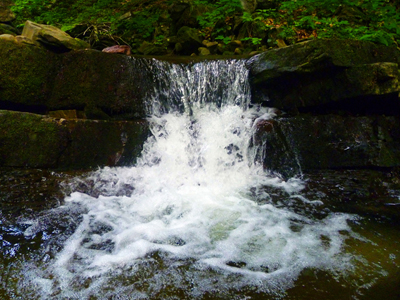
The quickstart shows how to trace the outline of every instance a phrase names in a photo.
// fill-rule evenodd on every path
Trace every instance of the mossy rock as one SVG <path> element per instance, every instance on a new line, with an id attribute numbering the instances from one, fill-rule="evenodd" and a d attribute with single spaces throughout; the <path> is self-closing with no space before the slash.
<path id="1" fill-rule="evenodd" d="M 34 114 L 26 113 L 21 113 L 5 111 L 0 111 L 0 166 L 25 167 L 33 168 L 48 167 L 53 167 L 57 166 L 60 155 L 67 147 L 68 143 L 68 131 L 66 127 L 60 125 L 55 119 L 49 118 Z"/>
<path id="2" fill-rule="evenodd" d="M 13 4 L 12 1 L 8 0 L 2 0 L 0 3 L 0 22 L 4 22 L 4 23 L 14 21 L 16 16 L 15 15 L 10 9 L 10 8 Z"/>
<path id="3" fill-rule="evenodd" d="M 5 34 L 18 35 L 19 33 L 17 29 L 7 24 L 0 23 L 0 35 L 3 34 Z"/>
<path id="4" fill-rule="evenodd" d="M 198 30 L 194 28 L 186 27 L 188 26 L 182 26 L 177 33 L 177 37 L 178 43 L 182 44 L 181 54 L 188 55 L 198 52 L 198 48 L 203 46 L 198 33 Z"/>
<path id="5" fill-rule="evenodd" d="M 147 121 L 117 121 L 71 120 L 57 119 L 35 114 L 7 111 L 0 111 L 0 167 L 48 168 L 59 169 L 82 169 L 95 168 L 107 165 L 111 166 L 132 164 L 140 153 L 144 142 L 149 134 Z"/>
<path id="6" fill-rule="evenodd" d="M 371 64 L 379 62 L 385 62 L 400 63 L 400 52 L 397 48 L 384 46 L 362 41 L 354 40 L 316 39 L 287 47 L 270 50 L 254 57 L 248 63 L 255 84 L 263 82 L 282 75 L 286 73 L 308 73 L 318 71 L 332 66 L 346 68 L 364 64 Z"/>
<path id="7" fill-rule="evenodd" d="M 50 96 L 55 70 L 57 63 L 57 57 L 54 53 L 38 47 L 13 40 L 0 40 L 0 105 L 5 102 L 17 106 L 32 106 L 42 110 Z"/>
<path id="8" fill-rule="evenodd" d="M 381 95 L 398 103 L 395 96 L 400 92 L 398 65 L 400 61 L 400 51 L 394 47 L 389 47 L 368 42 L 345 40 L 314 40 L 287 47 L 267 51 L 250 59 L 248 63 L 253 94 L 253 101 L 288 111 L 306 108 L 310 109 L 330 103 L 375 96 L 380 97 L 377 101 L 381 100 Z"/>
<path id="9" fill-rule="evenodd" d="M 83 50 L 60 54 L 61 62 L 57 69 L 59 70 L 55 78 L 54 87 L 48 105 L 49 110 L 70 109 L 85 110 L 87 117 L 99 119 L 115 118 L 134 119 L 142 118 L 146 116 L 146 106 L 145 102 L 151 89 L 152 75 L 147 71 L 144 63 L 131 57 L 122 55 L 106 53 L 95 50 Z"/>
<path id="10" fill-rule="evenodd" d="M 72 50 L 77 50 L 81 49 L 90 48 L 90 45 L 84 41 L 77 38 L 73 38 L 69 35 L 58 28 L 50 25 L 46 25 L 37 23 L 30 21 L 26 21 L 23 30 L 22 35 L 27 37 L 39 45 L 42 45 L 56 52 L 64 52 Z"/>

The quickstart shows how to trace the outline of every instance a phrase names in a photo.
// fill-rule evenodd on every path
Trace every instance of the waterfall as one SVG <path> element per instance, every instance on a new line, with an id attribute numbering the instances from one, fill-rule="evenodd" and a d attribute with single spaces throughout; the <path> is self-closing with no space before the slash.
<path id="1" fill-rule="evenodd" d="M 154 91 L 149 91 L 148 108 L 152 135 L 146 142 L 142 153 L 134 167 L 104 168 L 92 173 L 88 178 L 76 178 L 76 186 L 91 181 L 92 193 L 73 192 L 65 200 L 65 204 L 47 215 L 59 216 L 61 212 L 74 212 L 76 225 L 72 233 L 60 242 L 60 247 L 51 249 L 41 265 L 27 268 L 22 289 L 33 298 L 52 299 L 136 299 L 191 299 L 200 298 L 239 299 L 241 291 L 247 290 L 281 297 L 305 269 L 315 269 L 342 275 L 352 269 L 351 257 L 343 252 L 343 243 L 352 234 L 348 222 L 352 217 L 345 214 L 326 214 L 322 217 L 314 217 L 307 213 L 323 202 L 308 200 L 299 194 L 305 183 L 296 177 L 285 181 L 265 171 L 256 157 L 257 149 L 251 144 L 255 121 L 274 117 L 274 110 L 258 107 L 250 107 L 250 93 L 245 62 L 239 60 L 213 61 L 181 65 L 153 60 L 146 63 L 154 75 Z M 35 220 L 24 234 L 29 236 L 40 230 L 42 222 Z M 271 193 L 280 193 L 282 201 L 273 201 Z M 295 209 L 294 203 L 302 204 Z"/>

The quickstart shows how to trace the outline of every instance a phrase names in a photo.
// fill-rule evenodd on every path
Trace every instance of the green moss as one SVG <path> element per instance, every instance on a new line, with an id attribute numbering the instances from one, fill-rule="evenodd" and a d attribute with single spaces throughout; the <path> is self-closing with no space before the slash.
<path id="1" fill-rule="evenodd" d="M 100 166 L 128 164 L 133 162 L 140 153 L 144 141 L 148 135 L 148 127 L 145 121 L 118 122 L 82 120 L 58 120 L 34 114 L 6 111 L 0 111 L 0 166 L 11 167 L 79 169 L 95 168 Z"/>
<path id="2" fill-rule="evenodd" d="M 53 69 L 55 66 L 56 55 L 50 52 L 35 46 L 11 41 L 0 40 L 0 100 L 4 101 L 8 101 L 25 105 L 44 105 L 48 99 L 50 93 L 51 81 L 54 76 Z"/>
<path id="3" fill-rule="evenodd" d="M 18 166 L 41 167 L 55 167 L 61 153 L 67 147 L 67 137 L 68 133 L 66 129 L 58 124 L 55 120 L 46 118 L 39 115 L 24 113 L 19 113 L 4 111 L 0 111 L 0 116 L 1 120 L 0 125 L 0 151 L 1 155 L 0 161 L 0 165 L 5 166 Z"/>

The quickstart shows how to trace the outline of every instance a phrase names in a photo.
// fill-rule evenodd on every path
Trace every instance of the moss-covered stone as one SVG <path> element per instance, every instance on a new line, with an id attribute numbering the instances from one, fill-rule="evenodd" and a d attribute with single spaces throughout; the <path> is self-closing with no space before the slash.
<path id="1" fill-rule="evenodd" d="M 296 109 L 300 107 L 310 107 L 358 97 L 368 97 L 374 95 L 389 95 L 399 92 L 399 79 L 398 64 L 400 60 L 400 52 L 394 47 L 388 47 L 367 42 L 347 40 L 314 40 L 287 47 L 267 51 L 250 59 L 248 65 L 250 69 L 250 75 L 253 92 L 253 102 L 266 102 L 266 105 L 288 110 Z"/>
<path id="2" fill-rule="evenodd" d="M 59 56 L 62 60 L 58 68 L 58 72 L 55 78 L 54 87 L 48 105 L 49 110 L 70 109 L 84 110 L 88 118 L 101 119 L 107 119 L 111 117 L 117 118 L 123 115 L 125 119 L 134 119 L 146 117 L 145 103 L 148 94 L 151 89 L 149 85 L 152 81 L 152 75 L 146 69 L 146 67 L 132 57 L 106 53 L 94 50 L 83 50 L 66 53 Z"/>
<path id="3" fill-rule="evenodd" d="M 16 38 L 15 40 L 0 40 L 0 109 L 2 108 L 1 103 L 7 102 L 15 105 L 44 107 L 49 98 L 52 87 L 52 80 L 54 77 L 54 70 L 57 63 L 57 56 L 53 53 L 35 46 L 17 42 Z"/>
<path id="4" fill-rule="evenodd" d="M 136 158 L 140 153 L 144 141 L 148 135 L 147 121 L 115 121 L 73 120 L 57 119 L 35 114 L 6 111 L 0 111 L 0 166 L 7 167 L 46 168 L 77 169 L 95 168 L 101 166 L 127 165 L 134 162 Z"/>
<path id="5" fill-rule="evenodd" d="M 22 35 L 27 37 L 39 45 L 42 45 L 51 49 L 58 52 L 64 52 L 72 50 L 77 50 L 81 49 L 90 48 L 89 44 L 77 38 L 73 38 L 69 35 L 58 28 L 50 25 L 39 24 L 31 21 L 26 21 L 23 30 Z"/>
<path id="6" fill-rule="evenodd" d="M 49 118 L 34 114 L 26 113 L 20 113 L 5 111 L 0 111 L 0 166 L 28 167 L 32 168 L 41 167 L 53 167 L 57 166 L 60 155 L 67 147 L 68 143 L 68 131 L 66 127 L 60 125 L 55 119 Z"/>
<path id="7" fill-rule="evenodd" d="M 202 47 L 202 42 L 199 37 L 198 32 L 198 30 L 191 28 L 187 26 L 183 26 L 178 30 L 177 34 L 177 38 L 178 42 L 182 45 L 181 54 L 186 55 L 190 55 L 193 53 L 197 53 L 199 47 Z"/>

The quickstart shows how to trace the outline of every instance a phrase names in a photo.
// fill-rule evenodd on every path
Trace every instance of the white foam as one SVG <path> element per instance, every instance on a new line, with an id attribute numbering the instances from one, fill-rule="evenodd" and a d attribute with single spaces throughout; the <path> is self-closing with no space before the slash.
<path id="1" fill-rule="evenodd" d="M 239 289 L 246 286 L 254 286 L 261 291 L 281 291 L 289 288 L 303 270 L 307 268 L 342 271 L 349 267 L 349 257 L 341 252 L 345 236 L 342 231 L 350 231 L 346 221 L 351 217 L 344 215 L 333 215 L 322 221 L 312 219 L 270 204 L 258 205 L 250 195 L 250 190 L 255 187 L 266 190 L 270 187 L 282 189 L 290 197 L 298 198 L 307 205 L 321 204 L 296 195 L 303 187 L 303 181 L 294 178 L 286 181 L 270 175 L 256 162 L 250 144 L 254 119 L 272 117 L 274 112 L 256 109 L 246 110 L 246 105 L 236 105 L 236 97 L 234 101 L 223 100 L 221 107 L 198 103 L 191 106 L 191 114 L 172 111 L 165 114 L 157 114 L 150 118 L 153 135 L 146 143 L 136 166 L 120 168 L 104 168 L 92 174 L 95 187 L 104 192 L 97 198 L 78 192 L 72 193 L 66 200 L 66 206 L 81 205 L 88 210 L 74 234 L 66 242 L 63 249 L 36 282 L 42 289 L 42 297 L 87 299 L 94 294 L 100 299 L 105 299 L 118 289 L 123 293 L 148 298 L 166 288 L 161 283 L 167 279 L 175 285 L 184 288 L 186 283 L 181 274 L 184 268 L 185 278 L 192 278 L 194 282 L 187 292 L 194 297 L 216 288 L 220 290 Z M 144 291 L 134 283 L 116 280 L 128 274 L 145 278 L 149 287 Z M 130 196 L 115 196 L 127 184 L 135 189 Z M 163 266 L 158 270 L 146 271 L 149 261 Z"/>

